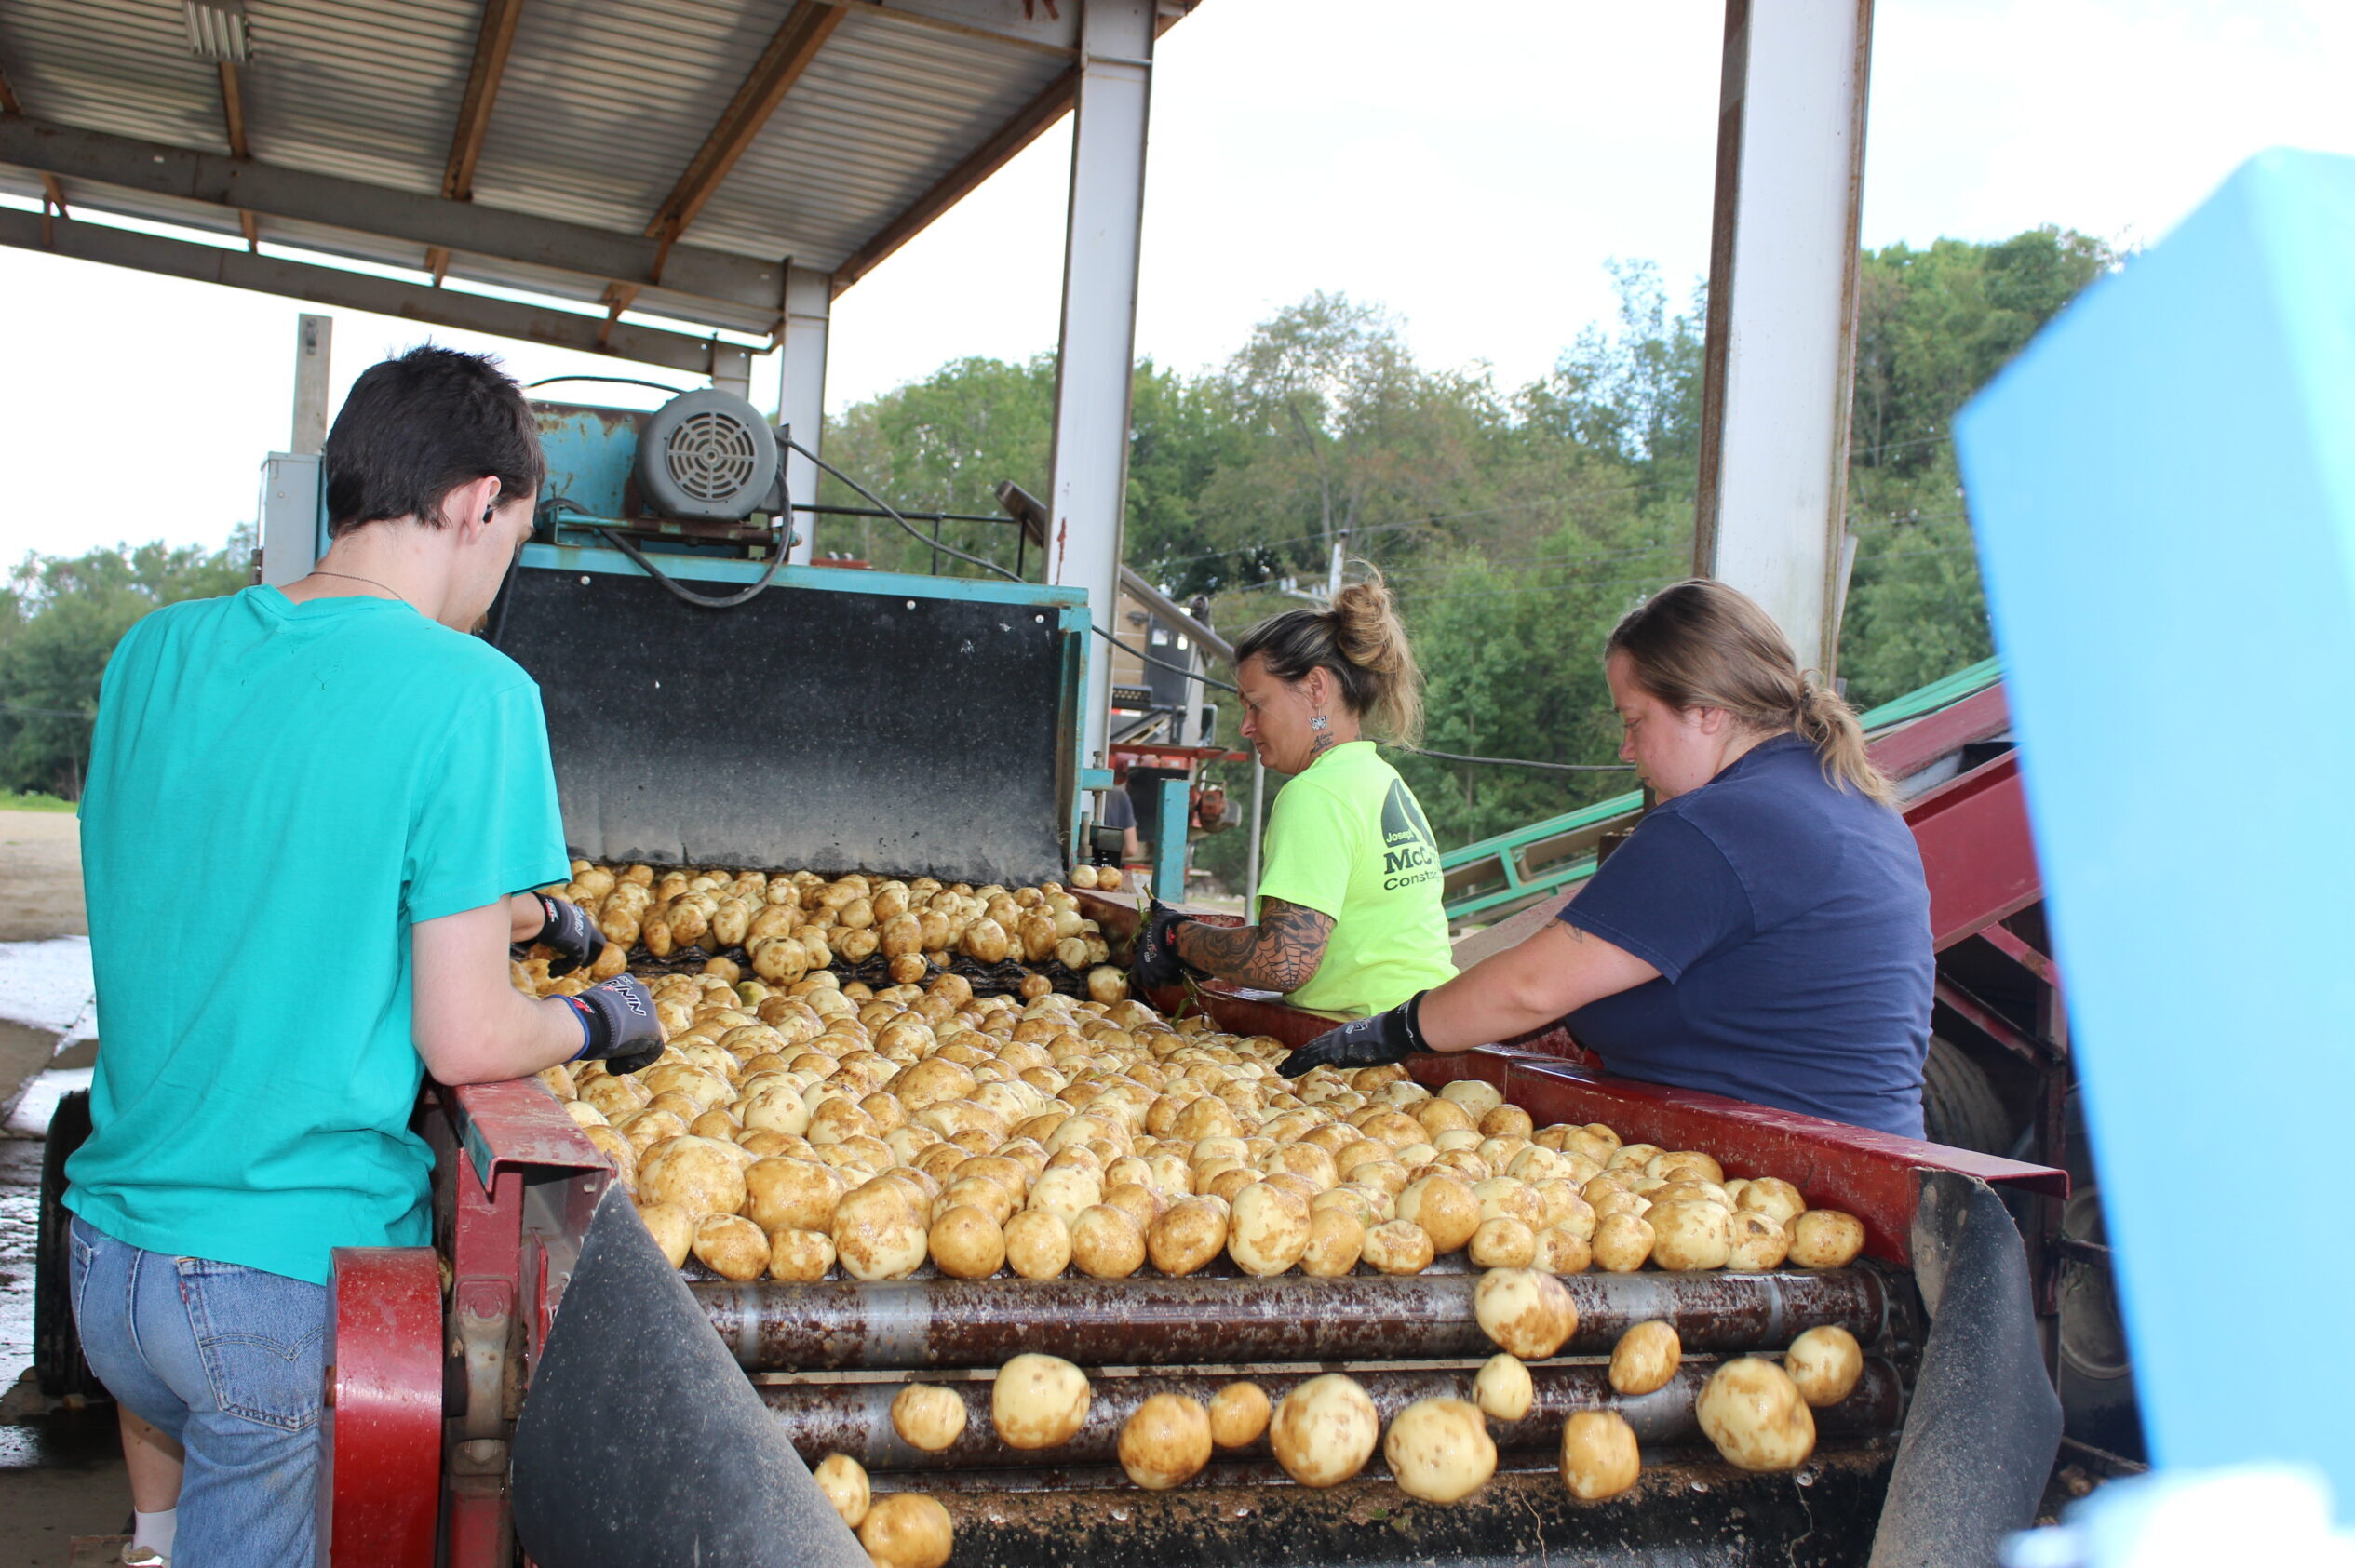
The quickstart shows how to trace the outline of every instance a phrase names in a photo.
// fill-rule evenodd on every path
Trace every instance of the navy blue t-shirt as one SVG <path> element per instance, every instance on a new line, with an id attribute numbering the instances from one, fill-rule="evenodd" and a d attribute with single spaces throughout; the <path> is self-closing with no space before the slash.
<path id="1" fill-rule="evenodd" d="M 1592 1003 L 1568 1016 L 1570 1032 L 1618 1075 L 1712 1092 L 1910 1137 L 1923 1136 L 1921 1088 L 1934 977 L 1925 879 L 1916 841 L 1898 813 L 1826 780 L 1814 748 L 1798 735 L 1782 735 L 1756 745 L 1701 788 L 1658 805 L 1559 916 L 1653 965 L 1662 978 Z"/>

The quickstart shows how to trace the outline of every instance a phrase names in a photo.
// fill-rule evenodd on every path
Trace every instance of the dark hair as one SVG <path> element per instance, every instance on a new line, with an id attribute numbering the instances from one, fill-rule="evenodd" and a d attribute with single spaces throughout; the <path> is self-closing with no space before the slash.
<path id="1" fill-rule="evenodd" d="M 1289 683 L 1304 679 L 1312 669 L 1325 668 L 1335 677 L 1346 705 L 1390 739 L 1410 745 L 1420 741 L 1422 724 L 1420 670 L 1385 584 L 1379 574 L 1341 589 L 1329 610 L 1298 609 L 1276 615 L 1250 629 L 1234 646 L 1234 663 L 1258 657 L 1271 676 Z"/>
<path id="2" fill-rule="evenodd" d="M 443 527 L 442 502 L 451 489 L 490 476 L 499 479 L 505 498 L 535 494 L 545 477 L 545 464 L 531 408 L 521 389 L 490 356 L 422 344 L 398 357 L 373 365 L 355 382 L 327 437 L 323 455 L 330 535 L 337 537 L 370 522 L 411 516 L 431 527 Z"/>
<path id="3" fill-rule="evenodd" d="M 1622 618 L 1608 637 L 1606 652 L 1626 655 L 1635 684 L 1668 706 L 1682 712 L 1703 708 L 1721 708 L 1752 731 L 1796 732 L 1813 744 L 1827 780 L 1893 808 L 1898 801 L 1893 784 L 1869 757 L 1863 730 L 1847 700 L 1800 669 L 1785 635 L 1762 607 L 1741 592 L 1713 579 L 1689 579 L 1663 589 Z"/>

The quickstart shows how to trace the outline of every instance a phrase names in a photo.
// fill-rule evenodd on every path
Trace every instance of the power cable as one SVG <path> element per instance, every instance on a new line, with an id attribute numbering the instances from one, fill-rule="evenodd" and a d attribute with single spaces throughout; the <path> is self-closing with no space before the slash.
<path id="1" fill-rule="evenodd" d="M 879 507 L 910 536 L 930 549 L 935 549 L 1016 583 L 1027 583 L 1026 579 L 994 561 L 964 552 L 951 545 L 931 539 L 917 529 L 890 503 L 823 460 L 819 455 L 788 436 L 780 436 L 782 445 L 810 460 L 821 471 L 833 476 Z"/>
<path id="2" fill-rule="evenodd" d="M 1500 758 L 1442 752 L 1393 742 L 1383 744 L 1415 755 L 1451 762 L 1573 772 L 1620 772 L 1635 771 L 1633 764 L 1569 764 L 1525 759 Z"/>

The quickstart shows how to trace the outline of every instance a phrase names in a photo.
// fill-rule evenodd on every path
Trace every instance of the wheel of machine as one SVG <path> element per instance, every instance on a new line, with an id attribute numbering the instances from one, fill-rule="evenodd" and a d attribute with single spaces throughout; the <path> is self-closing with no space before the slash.
<path id="1" fill-rule="evenodd" d="M 46 1137 L 38 1203 L 34 1316 L 34 1368 L 40 1392 L 52 1398 L 91 1400 L 110 1398 L 84 1360 L 71 1303 L 71 1261 L 67 1237 L 71 1215 L 61 1203 L 66 1187 L 65 1162 L 92 1132 L 87 1092 L 66 1094 L 58 1105 Z"/>
<path id="2" fill-rule="evenodd" d="M 1985 1072 L 1958 1047 L 1934 1035 L 1931 1038 L 1924 1065 L 1923 1106 L 1927 1135 L 1931 1142 L 1992 1155 L 2009 1155 L 2013 1141 L 2005 1109 Z"/>
<path id="3" fill-rule="evenodd" d="M 2108 1267 L 2096 1263 L 2072 1260 L 2064 1266 L 2059 1284 L 2059 1351 L 2065 1365 L 2084 1377 L 2106 1380 L 2125 1376 L 2131 1370 L 2131 1357 Z M 2062 1223 L 2063 1235 L 2071 1239 L 2106 1244 L 2106 1237 L 2097 1187 L 2079 1187 L 2066 1202 Z"/>

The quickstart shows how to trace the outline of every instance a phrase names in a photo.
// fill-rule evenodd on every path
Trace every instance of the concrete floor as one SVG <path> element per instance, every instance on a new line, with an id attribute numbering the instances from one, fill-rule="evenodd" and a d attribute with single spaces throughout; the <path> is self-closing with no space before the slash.
<path id="1" fill-rule="evenodd" d="M 30 1381 L 34 1251 L 42 1146 L 35 1137 L 0 1136 L 0 1561 L 38 1568 L 65 1568 L 114 1559 L 107 1547 L 73 1553 L 75 1537 L 110 1536 L 125 1528 L 130 1503 L 110 1405 L 73 1411 L 43 1398 Z M 26 944 L 85 934 L 75 819 L 69 813 L 0 811 L 0 944 Z M 89 1053 L 86 1044 L 62 1059 L 57 1054 L 74 1011 L 34 984 L 27 965 L 0 966 L 0 973 L 20 977 L 0 995 L 0 1106 L 13 1106 L 28 1081 L 52 1065 L 72 1064 Z"/>

